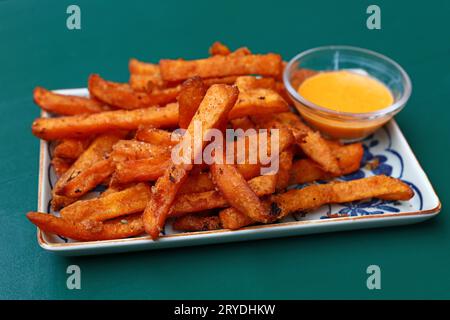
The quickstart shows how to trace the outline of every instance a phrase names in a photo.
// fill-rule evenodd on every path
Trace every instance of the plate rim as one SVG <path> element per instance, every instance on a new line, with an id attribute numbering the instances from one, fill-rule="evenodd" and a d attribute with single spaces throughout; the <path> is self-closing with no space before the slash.
<path id="1" fill-rule="evenodd" d="M 384 125 L 392 124 L 399 132 L 402 143 L 407 148 L 416 164 L 424 172 L 424 177 L 431 188 L 431 192 L 437 201 L 437 205 L 433 208 L 414 211 L 405 211 L 397 213 L 389 213 L 349 217 L 342 217 L 314 220 L 293 221 L 264 225 L 258 225 L 245 227 L 239 230 L 232 230 L 228 229 L 188 232 L 166 235 L 163 236 L 157 241 L 164 242 L 183 237 L 193 240 L 199 239 L 205 236 L 207 237 L 213 234 L 230 233 L 237 235 L 247 231 L 266 229 L 280 229 L 305 225 L 315 226 L 327 224 L 333 225 L 346 223 L 357 221 L 363 221 L 398 218 L 401 219 L 410 219 L 422 217 L 426 220 L 438 215 L 442 208 L 442 204 L 428 176 L 418 160 L 409 143 L 394 118 Z M 120 243 L 130 247 L 133 244 L 149 244 L 154 242 L 148 235 L 144 236 L 121 239 L 90 241 L 67 242 L 57 243 L 49 242 L 45 239 L 44 234 L 40 228 L 37 228 L 37 240 L 40 247 L 49 251 L 95 250 L 96 249 L 117 247 L 115 245 Z M 45 159 L 45 140 L 40 139 L 39 164 L 38 199 L 38 210 L 43 209 L 42 197 L 46 176 L 44 163 Z M 83 91 L 88 92 L 86 88 L 76 88 L 72 89 L 60 89 L 51 91 L 63 94 L 68 94 Z M 41 117 L 48 117 L 48 112 L 41 110 Z"/>

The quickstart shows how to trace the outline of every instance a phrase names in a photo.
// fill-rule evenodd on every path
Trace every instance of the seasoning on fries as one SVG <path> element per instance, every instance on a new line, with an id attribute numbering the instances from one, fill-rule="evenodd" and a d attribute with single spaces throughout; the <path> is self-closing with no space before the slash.
<path id="1" fill-rule="evenodd" d="M 89 77 L 88 86 L 91 97 L 77 97 L 58 94 L 37 86 L 33 93 L 35 103 L 52 115 L 36 119 L 32 126 L 32 133 L 42 140 L 53 141 L 51 164 L 58 178 L 52 190 L 52 210 L 59 210 L 59 216 L 37 212 L 29 212 L 26 217 L 44 232 L 53 233 L 78 241 L 97 241 L 132 237 L 148 234 L 154 241 L 160 237 L 167 223 L 171 223 L 173 230 L 196 232 L 221 229 L 233 230 L 256 224 L 272 224 L 295 212 L 308 212 L 324 205 L 376 198 L 387 200 L 407 201 L 414 196 L 412 189 L 401 180 L 381 175 L 350 181 L 335 180 L 360 169 L 364 151 L 361 143 L 343 145 L 338 142 L 328 140 L 308 126 L 289 108 L 291 102 L 280 79 L 285 64 L 278 54 L 252 54 L 245 46 L 234 51 L 217 41 L 209 48 L 210 57 L 197 60 L 162 60 L 157 64 L 129 59 L 129 83 L 112 82 L 94 74 Z M 315 73 L 311 70 L 302 69 L 293 76 L 298 83 Z M 107 189 L 99 194 L 91 192 L 100 185 Z M 289 186 L 310 184 L 298 190 Z"/>

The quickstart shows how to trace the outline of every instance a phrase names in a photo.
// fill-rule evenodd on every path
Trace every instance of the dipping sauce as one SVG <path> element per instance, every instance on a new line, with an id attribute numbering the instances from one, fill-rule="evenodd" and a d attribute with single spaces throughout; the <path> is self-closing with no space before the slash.
<path id="1" fill-rule="evenodd" d="M 356 113 L 364 113 L 371 112 L 383 109 L 391 105 L 394 101 L 393 95 L 387 87 L 379 81 L 369 76 L 349 71 L 341 70 L 343 71 L 336 71 L 322 72 L 308 78 L 299 86 L 298 91 L 304 98 L 319 106 L 336 111 Z"/>

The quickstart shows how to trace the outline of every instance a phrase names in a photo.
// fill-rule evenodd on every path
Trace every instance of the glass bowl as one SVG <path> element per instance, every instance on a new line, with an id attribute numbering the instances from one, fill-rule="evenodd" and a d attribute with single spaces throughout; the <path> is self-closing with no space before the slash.
<path id="1" fill-rule="evenodd" d="M 327 46 L 310 49 L 301 53 L 290 60 L 285 69 L 283 76 L 284 84 L 297 109 L 307 123 L 320 131 L 327 137 L 347 141 L 359 140 L 369 135 L 388 121 L 403 108 L 411 95 L 412 87 L 409 76 L 399 64 L 384 55 L 365 49 L 347 46 Z M 347 70 L 370 76 L 378 80 L 386 86 L 392 93 L 394 100 L 393 104 L 383 109 L 371 112 L 357 113 L 335 111 L 317 105 L 306 99 L 297 92 L 300 78 L 305 79 L 317 72 L 326 71 L 336 71 L 338 70 Z"/>

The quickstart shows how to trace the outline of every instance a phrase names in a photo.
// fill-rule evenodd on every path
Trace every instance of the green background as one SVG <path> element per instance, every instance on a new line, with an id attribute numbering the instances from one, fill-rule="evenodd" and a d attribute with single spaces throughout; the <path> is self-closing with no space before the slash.
<path id="1" fill-rule="evenodd" d="M 126 1 L 0 1 L 0 134 L 2 143 L 0 150 L 0 298 L 73 299 L 135 298 L 140 299 L 172 298 L 179 299 L 230 298 L 450 298 L 450 216 L 446 205 L 449 199 L 450 42 L 449 1 L 427 1 L 417 5 L 410 1 L 239 1 Z M 301 51 L 318 45 L 343 44 L 365 47 L 388 55 L 403 65 L 412 78 L 414 88 L 410 103 L 396 119 L 445 205 L 440 215 L 431 221 L 411 226 L 176 249 L 91 257 L 65 258 L 44 251 L 37 245 L 35 228 L 24 218 L 27 211 L 36 209 L 37 195 L 39 141 L 31 135 L 30 125 L 40 112 L 32 102 L 32 90 L 37 84 L 51 89 L 84 87 L 89 73 L 96 72 L 111 80 L 128 81 L 127 61 L 131 57 L 156 62 L 161 58 L 193 58 L 206 56 L 209 45 L 219 39 L 233 48 L 245 45 L 255 52 L 279 51 L 286 60 Z M 382 272 L 382 290 L 369 291 L 366 287 L 366 267 L 372 264 L 380 265 Z M 366 25 L 366 7 L 373 3 L 379 4 L 382 14 L 382 30 L 367 30 Z M 78 4 L 81 8 L 82 30 L 69 31 L 66 27 L 66 9 L 69 4 Z M 82 272 L 82 289 L 70 291 L 66 287 L 66 267 L 71 264 L 80 265 Z"/>

